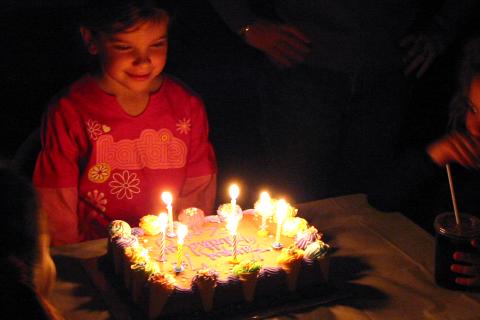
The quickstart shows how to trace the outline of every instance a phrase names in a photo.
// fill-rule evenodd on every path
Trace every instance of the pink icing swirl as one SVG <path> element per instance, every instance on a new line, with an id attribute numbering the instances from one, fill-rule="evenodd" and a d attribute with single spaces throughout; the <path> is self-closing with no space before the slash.
<path id="1" fill-rule="evenodd" d="M 115 244 L 120 247 L 124 249 L 128 247 L 131 247 L 139 244 L 138 239 L 137 237 L 133 236 L 130 236 L 126 237 L 119 237 L 115 239 Z"/>
<path id="2" fill-rule="evenodd" d="M 295 245 L 300 249 L 305 250 L 306 247 L 310 244 L 320 239 L 321 239 L 321 235 L 316 228 L 312 226 L 306 230 L 303 231 L 297 234 L 295 238 Z"/>

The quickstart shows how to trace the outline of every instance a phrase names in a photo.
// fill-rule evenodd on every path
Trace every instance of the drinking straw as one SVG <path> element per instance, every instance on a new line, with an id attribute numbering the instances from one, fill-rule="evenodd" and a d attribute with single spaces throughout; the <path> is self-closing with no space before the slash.
<path id="1" fill-rule="evenodd" d="M 454 188 L 453 181 L 451 173 L 450 165 L 446 163 L 446 167 L 449 184 L 452 202 L 457 226 L 461 227 L 461 222 L 460 215 L 458 209 L 455 193 Z"/>

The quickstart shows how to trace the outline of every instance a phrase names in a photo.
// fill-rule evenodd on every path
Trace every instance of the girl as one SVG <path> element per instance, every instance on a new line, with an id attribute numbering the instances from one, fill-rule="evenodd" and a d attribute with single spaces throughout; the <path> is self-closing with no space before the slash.
<path id="1" fill-rule="evenodd" d="M 446 163 L 452 163 L 452 168 L 458 205 L 461 211 L 466 212 L 480 216 L 480 177 L 478 169 L 480 168 L 480 39 L 474 39 L 466 47 L 465 54 L 460 68 L 458 90 L 451 104 L 451 132 L 428 145 L 425 150 L 411 151 L 395 164 L 389 168 L 389 174 L 378 180 L 378 191 L 367 196 L 371 205 L 385 211 L 401 211 L 423 227 L 432 232 L 433 221 L 436 215 L 442 212 L 452 211 L 450 194 L 445 167 Z M 457 252 L 453 255 L 455 260 L 470 263 L 472 266 L 466 267 L 456 263 L 451 266 L 452 271 L 458 273 L 457 282 L 462 285 L 480 287 L 480 253 L 476 255 L 461 252 Z M 473 240 L 471 245 L 478 248 L 478 240 Z"/>
<path id="2" fill-rule="evenodd" d="M 163 207 L 159 196 L 163 190 L 172 192 L 177 210 L 192 205 L 211 213 L 216 189 L 216 168 L 214 152 L 208 138 L 208 124 L 205 110 L 201 99 L 176 80 L 162 73 L 167 58 L 169 14 L 166 9 L 149 0 L 117 0 L 113 1 L 92 1 L 80 31 L 88 52 L 96 58 L 98 68 L 75 82 L 52 102 L 45 119 L 42 131 L 42 149 L 37 160 L 34 182 L 40 197 L 42 207 L 47 213 L 53 246 L 107 236 L 106 229 L 111 220 L 120 219 L 137 226 L 139 218 L 149 213 L 158 213 Z"/>

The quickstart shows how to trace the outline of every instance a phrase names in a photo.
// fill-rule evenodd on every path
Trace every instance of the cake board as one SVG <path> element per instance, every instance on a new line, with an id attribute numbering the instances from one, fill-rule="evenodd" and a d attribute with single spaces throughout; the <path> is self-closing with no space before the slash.
<path id="1" fill-rule="evenodd" d="M 317 287 L 311 287 L 306 290 L 290 293 L 284 296 L 266 297 L 262 297 L 251 303 L 237 303 L 231 306 L 218 308 L 208 313 L 201 311 L 186 314 L 170 313 L 162 314 L 161 319 L 221 319 L 225 318 L 232 319 L 264 319 L 278 315 L 305 311 L 321 305 L 329 304 L 339 300 L 348 298 L 352 295 L 345 292 L 341 292 L 331 285 L 327 283 Z M 122 277 L 115 275 L 112 271 L 112 267 L 106 256 L 97 258 L 81 260 L 81 264 L 92 283 L 104 300 L 106 306 L 114 319 L 120 320 L 135 319 L 147 319 L 146 314 L 136 305 L 132 301 L 127 290 L 122 282 Z"/>

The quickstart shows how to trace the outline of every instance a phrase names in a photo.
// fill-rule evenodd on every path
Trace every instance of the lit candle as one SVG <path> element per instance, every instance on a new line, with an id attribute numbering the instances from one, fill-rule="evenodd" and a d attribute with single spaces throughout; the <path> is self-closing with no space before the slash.
<path id="1" fill-rule="evenodd" d="M 229 261 L 234 264 L 238 263 L 237 256 L 237 231 L 239 220 L 240 220 L 238 215 L 229 215 L 227 219 L 227 223 L 226 227 L 232 237 L 233 246 L 232 253 L 233 258 Z"/>
<path id="2" fill-rule="evenodd" d="M 286 217 L 287 213 L 287 204 L 285 200 L 284 199 L 280 199 L 277 203 L 276 212 L 276 216 L 277 224 L 275 241 L 272 246 L 274 247 L 272 248 L 279 249 L 283 247 L 283 246 L 280 242 L 280 237 L 281 229 L 283 222 Z"/>
<path id="3" fill-rule="evenodd" d="M 229 188 L 229 193 L 231 200 L 231 214 L 235 215 L 237 213 L 236 210 L 236 200 L 238 197 L 240 191 L 238 185 L 234 184 L 232 184 Z"/>
<path id="4" fill-rule="evenodd" d="M 160 261 L 164 262 L 165 260 L 166 262 L 165 249 L 166 243 L 165 238 L 166 230 L 168 222 L 168 215 L 164 212 L 163 212 L 159 214 L 158 221 L 160 228 L 161 232 L 160 247 Z"/>
<path id="5" fill-rule="evenodd" d="M 182 264 L 184 238 L 188 232 L 188 228 L 186 225 L 179 223 L 177 229 L 177 263 L 174 269 L 176 273 L 184 271 L 184 268 Z"/>
<path id="6" fill-rule="evenodd" d="M 172 194 L 169 192 L 162 192 L 161 196 L 162 200 L 166 205 L 168 214 L 168 231 L 167 236 L 170 237 L 175 237 L 175 235 L 173 223 L 172 201 Z"/>
<path id="7" fill-rule="evenodd" d="M 261 216 L 262 220 L 261 224 L 260 229 L 258 232 L 259 237 L 260 236 L 266 236 L 268 235 L 266 222 L 267 218 L 271 216 L 273 211 L 272 203 L 271 200 L 270 196 L 268 192 L 265 191 L 260 193 L 260 199 L 256 208 Z"/>

